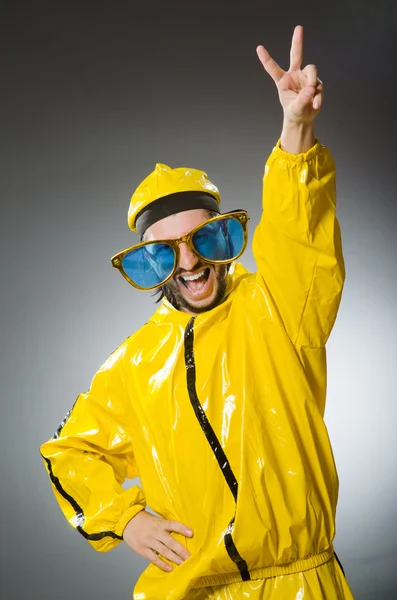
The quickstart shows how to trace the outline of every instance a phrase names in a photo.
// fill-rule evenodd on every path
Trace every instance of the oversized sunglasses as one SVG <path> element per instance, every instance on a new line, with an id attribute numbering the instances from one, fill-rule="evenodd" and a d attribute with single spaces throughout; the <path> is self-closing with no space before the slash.
<path id="1" fill-rule="evenodd" d="M 243 210 L 236 210 L 209 219 L 178 239 L 146 241 L 128 248 L 113 256 L 111 260 L 113 267 L 117 268 L 126 280 L 135 287 L 142 290 L 149 290 L 163 285 L 174 275 L 179 263 L 179 245 L 184 242 L 193 253 L 206 263 L 227 264 L 235 260 L 244 252 L 247 242 L 247 225 L 249 218 L 248 213 Z"/>

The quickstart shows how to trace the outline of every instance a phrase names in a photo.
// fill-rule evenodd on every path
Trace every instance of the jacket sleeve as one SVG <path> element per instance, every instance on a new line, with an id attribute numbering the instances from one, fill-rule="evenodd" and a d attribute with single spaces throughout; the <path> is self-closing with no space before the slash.
<path id="1" fill-rule="evenodd" d="M 69 523 L 99 551 L 109 551 L 121 541 L 124 528 L 130 519 L 146 507 L 143 490 L 138 485 L 124 491 L 121 484 L 128 478 L 138 477 L 138 473 L 135 465 L 132 441 L 129 433 L 132 407 L 123 382 L 123 361 L 126 348 L 123 344 L 109 358 L 95 375 L 89 392 L 80 395 L 52 438 L 39 449 L 49 474 L 55 496 Z"/>
<path id="2" fill-rule="evenodd" d="M 335 166 L 330 153 L 317 139 L 315 144 L 308 152 L 296 155 L 287 153 L 281 149 L 279 141 L 267 161 L 263 181 L 263 212 L 253 240 L 253 253 L 258 267 L 257 276 L 259 283 L 265 290 L 272 308 L 276 310 L 294 346 L 324 347 L 332 329 L 339 306 L 345 274 L 342 252 L 340 227 L 336 217 Z"/>

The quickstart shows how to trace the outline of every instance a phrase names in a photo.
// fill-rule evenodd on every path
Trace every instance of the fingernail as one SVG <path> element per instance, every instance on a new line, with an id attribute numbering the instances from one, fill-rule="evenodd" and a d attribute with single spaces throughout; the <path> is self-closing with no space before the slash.
<path id="1" fill-rule="evenodd" d="M 172 566 L 171 565 L 167 565 L 166 569 L 167 571 L 171 571 L 172 570 Z"/>
<path id="2" fill-rule="evenodd" d="M 191 536 L 193 535 L 193 532 L 191 530 L 187 529 L 186 531 L 186 535 Z"/>

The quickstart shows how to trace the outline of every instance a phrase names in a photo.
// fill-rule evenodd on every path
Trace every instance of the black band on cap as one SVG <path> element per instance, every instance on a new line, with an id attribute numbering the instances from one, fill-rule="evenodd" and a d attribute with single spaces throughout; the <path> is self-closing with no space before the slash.
<path id="1" fill-rule="evenodd" d="M 136 218 L 135 224 L 137 233 L 140 237 L 145 233 L 146 229 L 156 222 L 170 215 L 189 210 L 198 209 L 206 209 L 220 213 L 220 209 L 217 200 L 209 194 L 195 191 L 179 192 L 157 199 L 139 212 Z"/>

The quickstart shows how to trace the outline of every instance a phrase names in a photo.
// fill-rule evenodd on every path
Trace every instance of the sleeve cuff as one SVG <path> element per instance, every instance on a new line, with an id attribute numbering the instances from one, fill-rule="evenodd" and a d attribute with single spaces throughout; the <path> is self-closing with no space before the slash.
<path id="1" fill-rule="evenodd" d="M 315 138 L 315 144 L 307 152 L 299 154 L 295 154 L 289 153 L 285 151 L 281 148 L 281 141 L 279 138 L 272 152 L 273 156 L 277 156 L 291 163 L 303 163 L 317 156 L 324 148 L 318 138 Z"/>
<path id="2" fill-rule="evenodd" d="M 125 528 L 129 521 L 137 514 L 143 510 L 145 510 L 145 505 L 141 504 L 136 504 L 128 508 L 117 523 L 115 528 L 115 532 L 118 536 L 122 537 Z"/>

